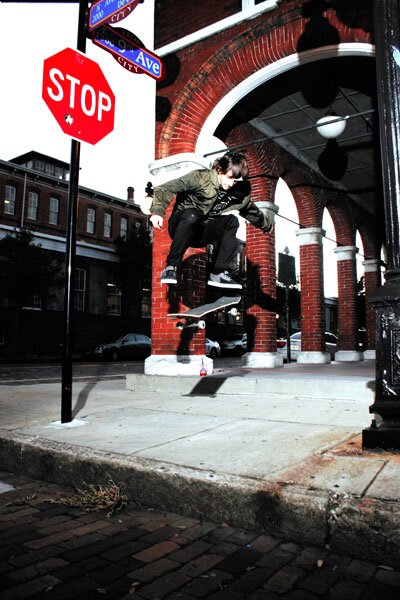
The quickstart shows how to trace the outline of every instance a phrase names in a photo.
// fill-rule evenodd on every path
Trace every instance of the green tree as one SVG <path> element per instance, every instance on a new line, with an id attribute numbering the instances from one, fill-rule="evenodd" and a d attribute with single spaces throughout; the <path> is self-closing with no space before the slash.
<path id="1" fill-rule="evenodd" d="M 7 297 L 10 305 L 20 308 L 31 302 L 33 296 L 41 296 L 42 308 L 45 309 L 50 296 L 50 289 L 61 286 L 62 278 L 60 261 L 51 253 L 33 242 L 33 235 L 25 229 L 13 235 L 8 233 L 0 242 L 0 286 L 3 296 Z"/>
<path id="2" fill-rule="evenodd" d="M 18 347 L 18 328 L 20 312 L 23 307 L 32 304 L 33 297 L 36 296 L 40 298 L 42 310 L 46 310 L 48 301 L 51 297 L 51 292 L 60 286 L 63 280 L 61 261 L 55 257 L 53 253 L 43 250 L 41 246 L 34 243 L 32 234 L 28 231 L 23 230 L 14 234 L 9 234 L 0 240 L 0 286 L 2 301 L 7 301 L 7 305 L 15 309 L 15 324 L 14 329 L 12 355 L 16 356 Z"/>

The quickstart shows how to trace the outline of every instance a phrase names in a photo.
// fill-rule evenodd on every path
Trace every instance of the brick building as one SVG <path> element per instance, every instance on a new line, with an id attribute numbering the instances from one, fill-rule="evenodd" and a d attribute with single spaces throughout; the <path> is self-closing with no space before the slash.
<path id="1" fill-rule="evenodd" d="M 134 202 L 134 188 L 127 188 L 127 199 L 120 199 L 80 186 L 78 201 L 75 289 L 75 342 L 76 352 L 101 342 L 107 341 L 131 331 L 150 333 L 150 281 L 139 281 L 142 293 L 130 298 L 121 288 L 119 274 L 120 259 L 115 246 L 116 238 L 127 239 L 132 228 L 147 228 L 147 221 Z M 32 151 L 8 161 L 0 161 L 0 182 L 1 198 L 0 239 L 25 229 L 33 235 L 33 242 L 60 259 L 64 265 L 66 236 L 69 175 L 69 164 Z M 9 357 L 11 351 L 17 356 L 59 356 L 62 337 L 63 296 L 65 291 L 58 288 L 45 305 L 40 295 L 31 298 L 18 314 L 5 289 L 0 291 L 0 357 Z M 132 273 L 133 280 L 138 275 Z"/>
<path id="2" fill-rule="evenodd" d="M 320 65 L 324 61 L 365 58 L 373 61 L 368 70 L 374 72 L 371 12 L 369 3 L 352 2 L 350 8 L 339 2 L 337 8 L 320 2 L 296 0 L 229 0 L 197 2 L 157 0 L 155 20 L 155 51 L 165 62 L 167 73 L 165 80 L 158 85 L 157 104 L 156 160 L 151 166 L 155 185 L 189 170 L 209 166 L 217 151 L 226 148 L 243 148 L 247 156 L 251 173 L 268 175 L 255 177 L 252 183 L 252 195 L 262 209 L 273 215 L 279 210 L 274 202 L 277 179 L 282 178 L 290 188 L 296 204 L 297 213 L 294 217 L 299 224 L 302 351 L 299 361 L 314 363 L 329 362 L 324 345 L 325 316 L 323 282 L 322 221 L 325 210 L 329 211 L 336 231 L 337 248 L 339 349 L 336 360 L 354 361 L 373 356 L 375 328 L 373 311 L 366 302 L 367 354 L 363 357 L 357 347 L 356 234 L 361 236 L 364 253 L 366 299 L 380 286 L 380 256 L 383 241 L 382 212 L 374 213 L 339 186 L 326 184 L 326 178 L 303 162 L 281 145 L 261 135 L 251 115 L 261 113 L 263 84 L 288 71 L 294 79 L 303 63 Z M 184 337 L 167 318 L 167 313 L 200 304 L 206 300 L 205 274 L 207 262 L 205 249 L 189 250 L 185 257 L 184 275 L 174 291 L 161 285 L 159 279 L 170 242 L 167 231 L 156 231 L 153 245 L 153 273 L 152 356 L 146 360 L 146 373 L 175 374 L 198 374 L 199 357 L 204 354 L 204 333 Z M 246 243 L 247 267 L 246 326 L 251 342 L 242 364 L 252 367 L 276 367 L 282 364 L 276 353 L 276 274 L 274 233 L 267 236 L 248 226 Z M 329 82 L 310 78 L 310 88 L 329 87 Z M 358 67 L 352 63 L 350 78 L 356 79 Z M 267 93 L 275 93 L 271 85 Z"/>

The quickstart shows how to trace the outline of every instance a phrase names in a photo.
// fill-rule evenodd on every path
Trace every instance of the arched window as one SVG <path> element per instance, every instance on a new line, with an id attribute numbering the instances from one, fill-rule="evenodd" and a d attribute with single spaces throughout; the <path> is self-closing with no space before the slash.
<path id="1" fill-rule="evenodd" d="M 49 203 L 49 224 L 56 225 L 58 225 L 59 215 L 59 201 L 58 197 L 50 196 Z"/>
<path id="2" fill-rule="evenodd" d="M 121 239 L 125 240 L 127 239 L 128 227 L 128 218 L 123 216 L 121 216 L 120 221 L 120 232 L 119 234 Z"/>
<path id="3" fill-rule="evenodd" d="M 104 215 L 104 221 L 103 234 L 105 238 L 111 238 L 112 234 L 112 214 L 109 212 L 105 212 Z"/>
<path id="4" fill-rule="evenodd" d="M 10 215 L 15 215 L 16 192 L 16 188 L 14 186 L 10 185 L 6 185 L 5 187 L 4 208 L 4 213 Z"/>
<path id="5" fill-rule="evenodd" d="M 38 212 L 39 196 L 37 192 L 31 191 L 28 194 L 28 209 L 27 218 L 33 220 L 37 220 L 38 216 Z"/>
<path id="6" fill-rule="evenodd" d="M 87 218 L 86 229 L 87 233 L 93 234 L 95 233 L 96 221 L 96 212 L 95 208 L 91 207 L 88 207 L 87 212 Z"/>

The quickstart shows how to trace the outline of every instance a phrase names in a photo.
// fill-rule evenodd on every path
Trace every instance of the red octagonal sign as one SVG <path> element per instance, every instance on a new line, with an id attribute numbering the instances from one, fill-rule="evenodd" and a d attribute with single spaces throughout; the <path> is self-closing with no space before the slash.
<path id="1" fill-rule="evenodd" d="M 42 96 L 64 133 L 79 140 L 95 144 L 112 131 L 114 127 L 115 97 L 99 65 L 85 55 L 70 48 L 66 48 L 60 52 L 44 60 Z"/>

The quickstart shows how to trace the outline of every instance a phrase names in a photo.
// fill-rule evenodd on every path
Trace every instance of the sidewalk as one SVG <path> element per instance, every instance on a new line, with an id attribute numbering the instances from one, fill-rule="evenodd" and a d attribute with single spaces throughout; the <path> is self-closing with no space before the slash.
<path id="1" fill-rule="evenodd" d="M 213 376 L 205 378 L 128 375 L 126 382 L 76 383 L 73 388 L 73 422 L 60 426 L 60 384 L 0 386 L 1 431 L 0 438 L 1 468 L 58 483 L 77 486 L 83 482 L 98 484 L 106 481 L 109 476 L 115 481 L 124 482 L 131 502 L 263 532 L 296 542 L 321 546 L 362 559 L 380 561 L 384 564 L 398 565 L 400 557 L 400 503 L 400 456 L 389 452 L 363 452 L 361 448 L 361 430 L 370 425 L 371 418 L 368 409 L 373 400 L 374 364 L 369 361 L 364 363 L 346 363 L 316 366 L 291 364 L 276 370 L 242 370 L 238 368 L 217 369 Z"/>

